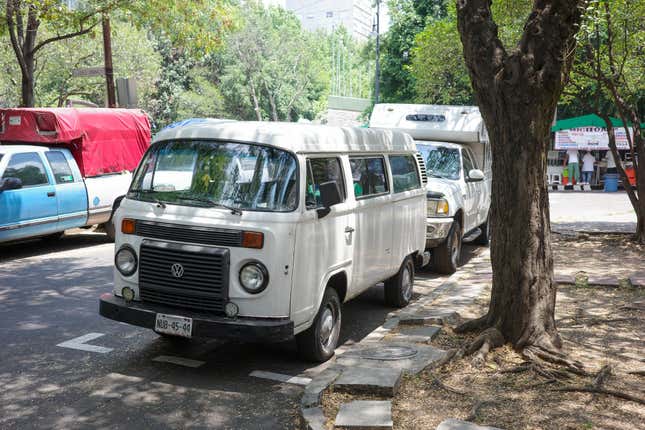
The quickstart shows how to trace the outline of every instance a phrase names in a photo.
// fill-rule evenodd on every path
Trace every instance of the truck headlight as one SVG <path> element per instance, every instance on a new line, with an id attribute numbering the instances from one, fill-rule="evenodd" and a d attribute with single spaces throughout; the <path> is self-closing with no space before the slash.
<path id="1" fill-rule="evenodd" d="M 448 215 L 449 213 L 449 204 L 447 200 L 445 199 L 440 199 L 437 203 L 436 213 L 442 215 Z"/>
<path id="2" fill-rule="evenodd" d="M 427 200 L 427 212 L 428 216 L 439 215 L 449 215 L 449 204 L 447 200 L 443 198 L 439 199 Z"/>
<path id="3" fill-rule="evenodd" d="M 129 246 L 125 245 L 119 249 L 115 256 L 115 266 L 123 276 L 130 276 L 135 273 L 138 264 L 136 254 L 134 250 Z"/>
<path id="4" fill-rule="evenodd" d="M 257 294 L 263 291 L 268 284 L 269 278 L 268 272 L 265 266 L 259 262 L 251 262 L 244 265 L 241 269 L 239 275 L 239 282 L 246 291 L 252 294 Z"/>

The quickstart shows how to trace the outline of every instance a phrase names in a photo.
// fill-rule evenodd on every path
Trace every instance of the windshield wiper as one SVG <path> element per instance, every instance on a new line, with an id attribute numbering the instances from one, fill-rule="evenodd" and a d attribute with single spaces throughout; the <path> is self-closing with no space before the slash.
<path id="1" fill-rule="evenodd" d="M 141 194 L 151 194 L 155 192 L 155 190 L 151 189 L 131 189 L 129 192 Z M 155 203 L 161 208 L 166 208 L 166 203 L 156 198 L 152 198 L 151 201 Z"/>
<path id="2" fill-rule="evenodd" d="M 186 201 L 194 201 L 208 204 L 212 207 L 216 207 L 223 208 L 229 210 L 231 214 L 238 215 L 242 215 L 242 210 L 220 203 L 208 198 L 197 197 L 193 197 L 179 196 L 178 199 Z"/>

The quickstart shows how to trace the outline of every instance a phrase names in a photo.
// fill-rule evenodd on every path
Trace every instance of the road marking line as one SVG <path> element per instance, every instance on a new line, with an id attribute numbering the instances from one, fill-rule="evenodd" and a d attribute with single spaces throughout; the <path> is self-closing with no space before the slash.
<path id="1" fill-rule="evenodd" d="M 56 346 L 73 349 L 90 352 L 103 353 L 108 353 L 114 349 L 101 346 L 91 345 L 85 343 L 103 336 L 105 335 L 101 333 L 90 333 L 85 335 L 66 341 L 56 345 Z"/>
<path id="2" fill-rule="evenodd" d="M 153 361 L 169 363 L 184 366 L 193 368 L 197 368 L 201 366 L 206 363 L 204 361 L 194 360 L 180 357 L 163 355 L 153 358 Z"/>
<path id="3" fill-rule="evenodd" d="M 303 377 L 293 376 L 277 373 L 264 371 L 257 371 L 257 370 L 250 373 L 249 376 L 277 381 L 282 382 L 299 385 L 305 386 L 312 382 L 310 378 Z"/>

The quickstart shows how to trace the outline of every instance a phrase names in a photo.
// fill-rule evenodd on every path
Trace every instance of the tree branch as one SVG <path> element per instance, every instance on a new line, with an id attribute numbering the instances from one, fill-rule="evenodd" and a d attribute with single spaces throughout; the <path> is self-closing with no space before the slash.
<path id="1" fill-rule="evenodd" d="M 98 21 L 89 27 L 75 32 L 62 35 L 58 35 L 44 40 L 38 44 L 32 49 L 31 53 L 34 54 L 39 50 L 48 44 L 58 41 L 75 37 L 86 34 L 92 30 L 98 23 Z"/>

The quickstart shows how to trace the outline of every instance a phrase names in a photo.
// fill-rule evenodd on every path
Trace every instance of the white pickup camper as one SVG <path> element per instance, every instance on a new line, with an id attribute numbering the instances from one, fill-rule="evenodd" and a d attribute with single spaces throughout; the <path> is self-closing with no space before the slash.
<path id="1" fill-rule="evenodd" d="M 455 273 L 459 264 L 461 246 L 464 241 L 472 241 L 484 245 L 488 244 L 490 233 L 488 226 L 491 190 L 491 156 L 488 135 L 478 108 L 466 106 L 418 105 L 410 104 L 379 104 L 374 107 L 369 127 L 392 129 L 408 133 L 413 137 L 427 167 L 427 218 L 426 249 L 431 250 L 434 269 L 441 273 Z"/>

